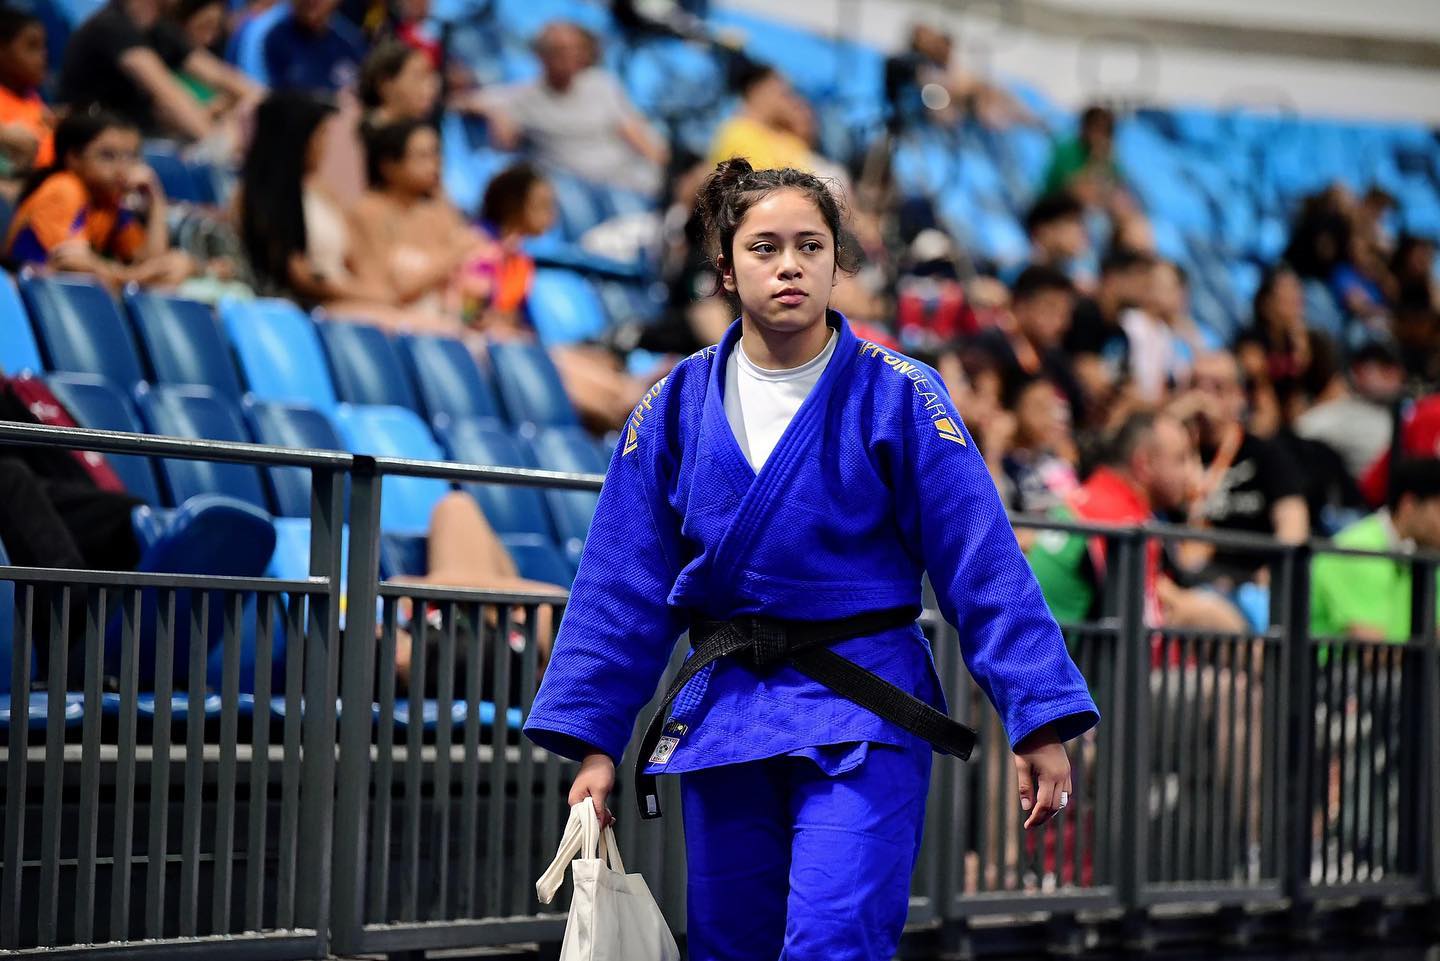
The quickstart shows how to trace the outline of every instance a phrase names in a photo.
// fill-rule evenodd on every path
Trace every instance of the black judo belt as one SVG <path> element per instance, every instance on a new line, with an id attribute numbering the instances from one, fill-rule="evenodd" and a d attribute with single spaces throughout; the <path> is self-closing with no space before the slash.
<path id="1" fill-rule="evenodd" d="M 664 695 L 645 732 L 635 759 L 635 782 L 641 818 L 652 819 L 661 817 L 656 775 L 643 772 L 669 728 L 663 721 L 680 692 L 701 670 L 722 657 L 748 653 L 750 665 L 761 669 L 785 663 L 840 695 L 930 743 L 935 750 L 968 760 L 977 739 L 976 732 L 869 670 L 828 649 L 828 644 L 912 625 L 917 615 L 914 608 L 893 608 L 830 621 L 784 621 L 751 616 L 733 621 L 695 621 L 689 635 L 694 651 Z"/>

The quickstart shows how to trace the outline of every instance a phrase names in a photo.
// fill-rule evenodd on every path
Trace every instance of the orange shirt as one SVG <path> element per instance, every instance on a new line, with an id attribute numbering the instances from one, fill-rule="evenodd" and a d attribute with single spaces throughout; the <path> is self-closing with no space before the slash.
<path id="1" fill-rule="evenodd" d="M 45 263 L 54 246 L 83 236 L 98 255 L 128 263 L 142 250 L 146 239 L 145 227 L 132 212 L 115 207 L 92 207 L 86 188 L 78 176 L 67 171 L 53 175 L 19 205 L 12 222 L 6 246 L 11 259 L 20 263 Z"/>
<path id="2" fill-rule="evenodd" d="M 38 169 L 50 165 L 54 158 L 53 131 L 50 121 L 50 111 L 36 91 L 23 95 L 19 94 L 0 84 L 0 124 L 11 125 L 21 125 L 35 134 L 40 143 L 33 166 Z"/>

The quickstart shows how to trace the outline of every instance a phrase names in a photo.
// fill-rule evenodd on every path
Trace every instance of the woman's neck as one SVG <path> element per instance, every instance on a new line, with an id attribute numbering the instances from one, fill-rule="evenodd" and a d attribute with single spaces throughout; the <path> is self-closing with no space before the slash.
<path id="1" fill-rule="evenodd" d="M 830 335 L 830 328 L 823 315 L 819 322 L 795 331 L 776 331 L 758 325 L 742 314 L 742 335 L 745 341 L 745 355 L 754 366 L 769 370 L 786 370 L 801 366 L 818 356 L 827 345 Z"/>

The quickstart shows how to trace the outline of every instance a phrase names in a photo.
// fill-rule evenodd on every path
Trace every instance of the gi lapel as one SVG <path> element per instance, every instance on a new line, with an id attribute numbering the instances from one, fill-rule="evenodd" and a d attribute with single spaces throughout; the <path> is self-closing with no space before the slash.
<path id="1" fill-rule="evenodd" d="M 752 472 L 752 483 L 737 507 L 728 530 L 715 549 L 713 570 L 718 584 L 731 581 L 750 554 L 751 545 L 765 528 L 777 502 L 791 484 L 796 470 L 819 443 L 818 433 L 835 386 L 852 366 L 859 343 L 842 315 L 830 310 L 828 321 L 836 329 L 838 340 L 835 351 L 816 385 L 800 408 L 757 475 Z M 707 394 L 707 417 L 718 417 L 727 439 L 712 441 L 713 446 L 729 449 L 727 455 L 749 468 L 725 417 L 723 403 L 726 358 L 739 336 L 738 323 L 729 330 L 710 372 L 711 380 Z"/>

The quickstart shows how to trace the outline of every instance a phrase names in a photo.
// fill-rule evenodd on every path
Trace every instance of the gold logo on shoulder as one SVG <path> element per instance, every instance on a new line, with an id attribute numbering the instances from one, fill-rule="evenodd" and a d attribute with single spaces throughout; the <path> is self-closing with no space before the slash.
<path id="1" fill-rule="evenodd" d="M 939 435 L 943 438 L 958 443 L 963 446 L 967 446 L 965 438 L 953 421 L 947 417 L 933 421 Z"/>

